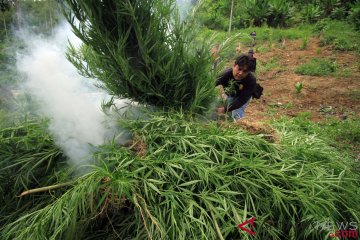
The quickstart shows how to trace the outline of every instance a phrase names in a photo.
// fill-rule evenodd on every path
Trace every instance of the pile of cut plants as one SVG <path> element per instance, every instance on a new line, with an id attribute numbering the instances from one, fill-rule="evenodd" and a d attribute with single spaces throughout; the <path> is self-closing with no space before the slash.
<path id="1" fill-rule="evenodd" d="M 359 173 L 354 171 L 355 164 L 314 135 L 310 136 L 293 131 L 284 124 L 278 127 L 279 143 L 268 142 L 262 135 L 251 135 L 235 126 L 200 121 L 184 114 L 163 113 L 149 116 L 146 120 L 119 119 L 121 126 L 130 130 L 136 136 L 130 145 L 122 146 L 114 142 L 101 146 L 94 155 L 96 161 L 90 172 L 76 178 L 63 161 L 64 157 L 43 128 L 43 124 L 27 123 L 1 130 L 1 188 L 3 201 L 1 239 L 202 239 L 242 239 L 248 237 L 259 239 L 281 239 L 285 237 L 296 239 L 318 239 L 329 235 L 332 229 L 316 229 L 316 223 L 328 221 L 332 223 L 359 219 Z M 70 183 L 59 189 L 17 197 L 25 189 L 66 183 Z M 252 217 L 256 218 L 253 237 L 237 228 L 239 224 Z"/>
<path id="2" fill-rule="evenodd" d="M 213 73 L 208 72 L 211 64 L 206 43 L 190 41 L 192 34 L 185 31 L 193 21 L 179 21 L 174 1 L 170 0 L 122 1 L 67 0 L 65 12 L 76 33 L 84 44 L 77 49 L 70 47 L 69 60 L 86 76 L 99 79 L 105 89 L 115 97 L 128 98 L 153 109 L 136 118 L 126 114 L 118 117 L 118 126 L 131 132 L 132 141 L 123 145 L 119 144 L 116 135 L 111 142 L 96 147 L 92 157 L 94 161 L 85 173 L 76 171 L 67 161 L 67 157 L 55 143 L 54 138 L 48 131 L 48 120 L 27 119 L 0 126 L 0 238 L 5 240 L 20 239 L 255 239 L 320 239 L 328 237 L 335 230 L 330 228 L 319 228 L 319 223 L 360 222 L 360 176 L 357 163 L 313 134 L 309 135 L 294 128 L 291 121 L 284 121 L 273 126 L 277 136 L 275 141 L 261 133 L 252 135 L 235 124 L 207 120 L 204 115 L 214 98 Z M 254 236 L 238 228 L 239 224 L 255 217 Z"/>

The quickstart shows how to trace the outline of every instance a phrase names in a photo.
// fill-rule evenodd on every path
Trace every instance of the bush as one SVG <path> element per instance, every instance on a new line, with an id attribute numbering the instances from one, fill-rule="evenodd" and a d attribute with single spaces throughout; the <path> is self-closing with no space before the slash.
<path id="1" fill-rule="evenodd" d="M 331 15 L 330 15 L 332 19 L 341 20 L 345 19 L 346 15 L 346 11 L 345 7 L 337 7 L 332 10 Z"/>
<path id="2" fill-rule="evenodd" d="M 296 68 L 295 73 L 303 75 L 318 76 L 326 76 L 331 74 L 335 72 L 336 70 L 336 65 L 335 63 L 328 60 L 324 59 L 313 58 L 310 62 L 303 64 Z"/>
<path id="3" fill-rule="evenodd" d="M 310 23 L 314 23 L 318 21 L 321 17 L 323 12 L 322 12 L 321 8 L 317 5 L 313 4 L 309 4 L 305 6 L 303 10 L 303 18 L 305 21 L 306 22 Z"/>
<path id="4" fill-rule="evenodd" d="M 294 9 L 291 3 L 291 2 L 284 0 L 273 0 L 269 2 L 270 7 L 269 12 L 269 14 L 267 18 L 267 23 L 269 26 L 276 27 L 284 27 L 289 25 L 289 21 L 293 15 Z"/>
<path id="5" fill-rule="evenodd" d="M 252 22 L 254 26 L 260 26 L 264 23 L 267 22 L 268 17 L 270 14 L 269 9 L 270 11 L 270 7 L 269 0 L 246 0 L 245 2 L 244 0 L 245 15 L 249 17 L 246 17 Z"/>
<path id="6" fill-rule="evenodd" d="M 356 30 L 360 30 L 360 1 L 358 0 L 357 2 L 351 5 L 351 8 L 349 12 L 348 21 L 352 24 L 353 24 Z"/>

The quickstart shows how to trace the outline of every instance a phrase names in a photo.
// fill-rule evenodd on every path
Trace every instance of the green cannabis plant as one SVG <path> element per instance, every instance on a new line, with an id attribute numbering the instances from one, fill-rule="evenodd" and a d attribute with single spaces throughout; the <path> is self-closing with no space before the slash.
<path id="1" fill-rule="evenodd" d="M 28 211 L 16 220 L 5 225 L 0 231 L 3 240 L 12 239 L 246 239 L 249 234 L 238 229 L 238 224 L 256 216 L 255 235 L 253 239 L 322 239 L 331 234 L 331 229 L 317 229 L 316 222 L 327 222 L 331 224 L 349 219 L 359 222 L 359 176 L 354 162 L 315 136 L 302 133 L 292 121 L 276 124 L 279 136 L 278 140 L 270 141 L 263 135 L 250 135 L 235 126 L 225 124 L 219 127 L 216 122 L 205 123 L 178 113 L 168 112 L 153 116 L 145 120 L 120 119 L 121 125 L 131 130 L 135 137 L 130 147 L 120 146 L 114 142 L 100 147 L 94 156 L 98 164 L 88 173 L 78 178 L 69 188 L 56 198 L 35 210 Z M 35 199 L 48 194 L 33 196 Z"/>
<path id="2" fill-rule="evenodd" d="M 128 98 L 142 104 L 146 104 L 167 109 L 182 109 L 194 112 L 202 112 L 212 100 L 215 92 L 213 85 L 209 49 L 205 42 L 196 41 L 194 23 L 190 16 L 186 21 L 181 21 L 174 0 L 144 0 L 124 1 L 66 0 L 64 11 L 68 21 L 71 25 L 76 36 L 82 40 L 83 44 L 78 48 L 70 44 L 68 58 L 85 77 L 98 79 L 101 87 L 107 90 L 110 95 L 120 98 Z"/>

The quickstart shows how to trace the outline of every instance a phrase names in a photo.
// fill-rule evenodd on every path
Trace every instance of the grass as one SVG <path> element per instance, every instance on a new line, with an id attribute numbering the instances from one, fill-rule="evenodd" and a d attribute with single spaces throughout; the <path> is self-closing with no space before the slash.
<path id="1" fill-rule="evenodd" d="M 352 91 L 351 91 L 349 95 L 350 95 L 351 98 L 356 100 L 360 100 L 360 89 L 356 89 Z"/>
<path id="2" fill-rule="evenodd" d="M 300 94 L 303 87 L 303 83 L 301 82 L 297 82 L 295 85 L 295 92 L 298 94 Z"/>
<path id="3" fill-rule="evenodd" d="M 330 145 L 336 148 L 341 151 L 346 155 L 351 154 L 354 158 L 358 154 L 358 150 L 360 147 L 360 120 L 356 116 L 356 115 L 345 120 L 340 120 L 332 118 L 327 119 L 325 122 L 316 123 L 310 120 L 310 113 L 305 112 L 301 113 L 291 121 L 293 124 L 288 126 L 292 126 L 292 130 L 301 132 L 303 134 L 312 134 L 322 139 Z M 285 122 L 289 122 L 286 119 Z"/>
<path id="4" fill-rule="evenodd" d="M 336 70 L 337 67 L 335 63 L 330 61 L 330 60 L 325 59 L 313 58 L 307 63 L 303 64 L 299 66 L 295 69 L 295 73 L 303 75 L 318 76 L 327 76 L 333 74 Z"/>
<path id="5" fill-rule="evenodd" d="M 295 239 L 318 239 L 326 236 L 330 233 L 318 231 L 312 224 L 318 221 L 328 220 L 332 222 L 353 218 L 358 222 L 359 218 L 358 178 L 359 174 L 353 171 L 355 164 L 314 135 L 305 134 L 291 129 L 294 124 L 290 122 L 277 124 L 280 143 L 268 142 L 263 135 L 250 135 L 233 125 L 225 123 L 219 126 L 216 122 L 203 122 L 179 113 L 163 113 L 144 120 L 121 120 L 121 126 L 133 131 L 134 141 L 130 147 L 122 147 L 114 142 L 101 147 L 95 155 L 98 163 L 91 172 L 79 178 L 72 187 L 48 204 L 34 211 L 29 211 L 17 220 L 5 226 L 1 231 L 2 239 L 75 239 L 126 239 L 215 239 L 248 238 L 247 233 L 238 230 L 236 225 L 254 216 L 256 217 L 255 239 L 277 239 L 291 236 Z M 305 228 L 297 228 L 297 223 L 304 223 Z"/>
<path id="6" fill-rule="evenodd" d="M 244 29 L 236 29 L 230 33 L 226 32 L 207 29 L 203 29 L 199 36 L 200 39 L 212 39 L 213 44 L 216 43 L 222 43 L 226 39 L 235 35 L 237 35 L 237 40 L 232 43 L 231 50 L 232 48 L 234 53 L 238 43 L 240 42 L 241 48 L 241 52 L 246 53 L 252 46 L 252 39 L 249 34 L 253 31 L 256 31 L 257 35 L 256 40 L 256 44 L 257 52 L 264 52 L 269 51 L 273 47 L 273 43 L 282 42 L 283 39 L 292 40 L 301 39 L 305 36 L 309 36 L 313 34 L 313 26 L 309 25 L 302 25 L 294 28 L 282 29 L 265 27 L 255 27 Z M 265 48 L 265 43 L 267 43 Z"/>
<path id="7" fill-rule="evenodd" d="M 344 68 L 340 69 L 339 68 L 339 72 L 338 70 L 334 75 L 336 77 L 341 78 L 345 78 L 353 76 L 353 74 L 352 70 Z"/>
<path id="8" fill-rule="evenodd" d="M 305 50 L 307 48 L 308 40 L 308 36 L 304 36 L 302 40 L 302 43 L 300 47 L 300 50 Z"/>
<path id="9" fill-rule="evenodd" d="M 333 47 L 334 49 L 342 51 L 360 51 L 360 45 L 358 40 L 360 37 L 360 33 L 353 28 L 353 26 L 345 22 L 335 21 L 327 21 L 322 31 L 320 43 L 322 46 L 329 45 Z"/>
<path id="10" fill-rule="evenodd" d="M 281 65 L 279 63 L 279 59 L 278 57 L 274 57 L 267 61 L 265 62 L 260 59 L 258 61 L 257 74 L 263 74 L 270 70 L 279 69 L 281 69 Z"/>

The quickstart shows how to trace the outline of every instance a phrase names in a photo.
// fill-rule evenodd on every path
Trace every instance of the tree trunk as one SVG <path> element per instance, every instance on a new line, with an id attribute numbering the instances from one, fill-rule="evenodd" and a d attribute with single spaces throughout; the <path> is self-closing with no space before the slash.
<path id="1" fill-rule="evenodd" d="M 20 1 L 16 1 L 15 3 L 15 7 L 16 11 L 15 12 L 17 24 L 17 29 L 20 29 L 21 27 L 21 18 L 20 20 L 21 10 Z"/>
<path id="2" fill-rule="evenodd" d="M 51 4 L 51 0 L 48 0 L 47 2 L 48 6 L 48 10 L 49 14 L 50 22 L 49 28 L 51 33 L 52 33 L 53 27 L 53 22 L 52 13 Z"/>
<path id="3" fill-rule="evenodd" d="M 234 0 L 232 0 L 231 3 L 231 8 L 230 17 L 229 30 L 227 31 L 231 32 L 232 26 L 233 11 L 234 4 Z"/>
<path id="4" fill-rule="evenodd" d="M 8 39 L 7 27 L 6 22 L 5 15 L 3 12 L 2 16 L 3 14 L 3 24 L 4 26 L 6 39 Z"/>

